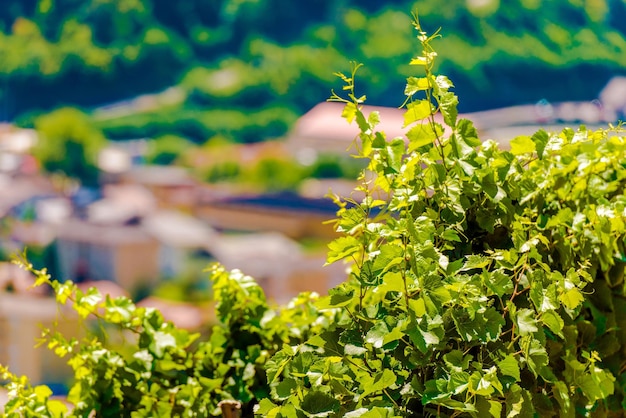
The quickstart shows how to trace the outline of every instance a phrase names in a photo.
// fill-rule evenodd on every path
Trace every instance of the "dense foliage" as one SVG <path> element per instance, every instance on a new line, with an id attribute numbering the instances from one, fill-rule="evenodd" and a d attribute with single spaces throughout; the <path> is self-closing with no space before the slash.
<path id="1" fill-rule="evenodd" d="M 61 357 L 67 357 L 75 377 L 67 399 L 74 407 L 69 416 L 124 417 L 219 416 L 218 402 L 223 399 L 235 399 L 243 403 L 243 412 L 251 416 L 253 407 L 259 400 L 271 396 L 263 365 L 284 344 L 299 344 L 328 326 L 330 314 L 320 314 L 314 306 L 316 295 L 302 294 L 278 312 L 269 308 L 262 290 L 254 280 L 238 271 L 228 272 L 217 266 L 211 270 L 217 317 L 220 325 L 214 327 L 208 340 L 198 341 L 200 335 L 180 329 L 165 321 L 157 309 L 137 307 L 126 297 L 103 297 L 95 288 L 83 293 L 71 281 L 63 284 L 51 280 L 46 270 L 36 270 L 22 258 L 19 263 L 37 275 L 37 285 L 51 285 L 60 304 L 70 306 L 80 317 L 93 319 L 89 327 L 103 328 L 108 335 L 98 339 L 93 332 L 82 341 L 63 336 L 54 330 L 47 330 L 44 335 L 48 347 Z M 67 407 L 57 400 L 49 400 L 52 393 L 46 386 L 31 387 L 25 377 L 14 376 L 6 368 L 0 368 L 0 377 L 11 381 L 7 386 L 11 400 L 5 407 L 3 417 L 67 417 Z M 127 347 L 113 348 L 106 341 L 121 332 Z"/>
<path id="2" fill-rule="evenodd" d="M 318 0 L 296 5 L 284 0 L 188 0 L 173 2 L 165 0 L 85 1 L 51 0 L 4 0 L 0 13 L 0 107 L 0 120 L 17 118 L 29 124 L 28 112 L 71 104 L 89 108 L 115 103 L 114 112 L 98 114 L 95 118 L 108 137 L 119 139 L 177 134 L 201 143 L 218 133 L 238 142 L 255 142 L 282 135 L 299 115 L 324 99 L 333 69 L 346 68 L 346 57 L 369 65 L 359 74 L 373 104 L 396 106 L 401 99 L 401 83 L 390 74 L 410 75 L 410 23 L 405 11 L 413 8 L 415 1 Z M 454 77 L 464 98 L 462 111 L 549 100 L 592 100 L 613 73 L 623 73 L 626 62 L 626 4 L 619 0 L 545 2 L 540 0 L 488 1 L 449 0 L 443 8 L 439 0 L 425 0 L 417 4 L 431 27 L 446 27 L 446 36 L 442 41 L 441 71 Z M 164 91 L 176 84 L 178 99 L 145 108 L 126 101 L 140 94 Z"/>
<path id="3" fill-rule="evenodd" d="M 75 108 L 60 108 L 48 114 L 42 115 L 35 120 L 35 127 L 40 137 L 33 151 L 38 160 L 49 173 L 59 173 L 76 179 L 80 179 L 83 184 L 90 186 L 97 186 L 99 178 L 99 170 L 97 166 L 97 159 L 99 151 L 106 145 L 106 140 L 102 132 L 94 127 L 87 115 Z"/>
<path id="4" fill-rule="evenodd" d="M 317 304 L 320 309 L 338 310 L 337 319 L 322 333 L 300 345 L 283 347 L 267 364 L 268 378 L 276 396 L 259 404 L 262 416 L 467 416 L 558 416 L 622 414 L 625 407 L 624 290 L 626 146 L 626 140 L 607 131 L 567 130 L 555 135 L 540 131 L 532 136 L 513 139 L 510 151 L 500 150 L 494 141 L 481 142 L 471 121 L 457 118 L 457 98 L 447 77 L 432 73 L 436 54 L 429 43 L 433 40 L 416 24 L 424 52 L 410 62 L 425 69 L 423 77 L 409 77 L 405 92 L 407 97 L 404 121 L 407 138 L 388 138 L 377 130 L 379 114 L 362 114 L 361 102 L 354 89 L 355 67 L 350 75 L 342 75 L 348 98 L 334 94 L 332 100 L 345 102 L 344 118 L 359 125 L 359 155 L 371 162 L 362 178 L 363 201 L 345 201 L 336 226 L 345 235 L 330 243 L 328 261 L 350 260 L 350 278 Z"/>
<path id="5" fill-rule="evenodd" d="M 423 52 L 409 62 L 421 73 L 406 80 L 405 138 L 389 138 L 377 128 L 381 117 L 375 112 L 363 114 L 364 97 L 355 91 L 356 64 L 348 75 L 340 74 L 346 96 L 333 94 L 331 100 L 343 102 L 346 121 L 358 124 L 357 155 L 369 162 L 358 189 L 363 200 L 339 199 L 337 229 L 343 235 L 329 244 L 328 263 L 347 261 L 348 279 L 321 299 L 305 294 L 280 311 L 269 308 L 258 285 L 249 277 L 215 267 L 212 271 L 219 323 L 206 342 L 165 322 L 155 310 L 137 308 L 125 298 L 103 300 L 93 289 L 84 295 L 70 283 L 52 282 L 45 271 L 35 271 L 38 283 L 52 286 L 60 303 L 71 304 L 82 317 L 92 317 L 129 335 L 130 355 L 115 351 L 94 337 L 75 342 L 51 331 L 47 344 L 60 355 L 68 355 L 76 378 L 69 395 L 76 416 L 205 416 L 218 414 L 217 401 L 234 398 L 244 403 L 244 413 L 270 417 L 522 416 L 621 416 L 626 408 L 626 283 L 623 276 L 626 263 L 626 139 L 619 128 L 588 132 L 586 128 L 514 138 L 508 151 L 489 140 L 481 142 L 471 121 L 458 118 L 457 101 L 450 79 L 433 71 L 437 55 L 430 44 L 437 36 L 429 36 L 414 20 Z M 48 399 L 50 391 L 4 372 L 11 390 L 7 416 L 63 416 L 64 407 Z"/>

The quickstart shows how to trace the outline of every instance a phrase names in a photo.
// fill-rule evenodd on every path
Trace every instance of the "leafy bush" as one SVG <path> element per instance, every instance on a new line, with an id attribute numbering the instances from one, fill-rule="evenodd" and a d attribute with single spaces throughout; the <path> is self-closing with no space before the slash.
<path id="1" fill-rule="evenodd" d="M 97 338 L 79 343 L 52 333 L 48 345 L 62 355 L 69 355 L 77 376 L 69 396 L 77 416 L 203 416 L 218 414 L 217 401 L 232 398 L 243 402 L 245 416 L 257 402 L 256 414 L 269 417 L 524 416 L 621 416 L 626 408 L 626 283 L 623 276 L 626 263 L 626 140 L 621 129 L 543 132 L 513 139 L 507 152 L 492 141 L 481 142 L 471 121 L 457 118 L 457 100 L 448 77 L 432 73 L 436 54 L 430 45 L 437 35 L 428 36 L 414 20 L 423 52 L 410 63 L 424 70 L 423 76 L 408 78 L 406 86 L 405 138 L 389 138 L 377 128 L 380 116 L 375 112 L 365 115 L 353 85 L 358 66 L 348 75 L 340 74 L 348 98 L 333 94 L 331 99 L 345 103 L 343 116 L 360 127 L 358 156 L 369 162 L 357 191 L 365 196 L 361 201 L 341 200 L 336 227 L 343 235 L 329 244 L 328 263 L 348 261 L 349 279 L 319 300 L 305 294 L 277 313 L 269 308 L 257 283 L 242 274 L 215 267 L 212 274 L 220 324 L 207 341 L 194 341 L 196 336 L 172 327 L 154 310 L 135 308 L 126 298 L 102 300 L 93 290 L 84 295 L 72 285 L 51 282 L 45 271 L 36 271 L 38 282 L 53 285 L 60 304 L 71 300 L 79 315 L 92 316 L 136 335 L 136 351 L 129 358 L 110 350 Z M 8 416 L 60 416 L 63 407 L 48 400 L 49 392 L 5 372 L 11 382 L 12 398 L 7 407 Z"/>
<path id="2" fill-rule="evenodd" d="M 424 52 L 410 63 L 424 69 L 424 77 L 409 77 L 406 87 L 405 140 L 377 131 L 379 116 L 375 111 L 366 116 L 360 108 L 365 98 L 356 96 L 354 81 L 357 65 L 348 76 L 341 74 L 348 98 L 333 94 L 331 100 L 345 103 L 343 117 L 359 125 L 359 155 L 370 162 L 361 178 L 363 201 L 343 201 L 336 228 L 345 234 L 329 244 L 328 262 L 350 261 L 350 278 L 317 303 L 318 309 L 336 311 L 338 316 L 329 328 L 298 346 L 286 346 L 267 363 L 267 374 L 274 397 L 260 402 L 259 414 L 272 417 L 321 416 L 531 416 L 622 415 L 625 406 L 626 367 L 624 305 L 626 139 L 613 134 L 618 130 L 590 132 L 583 127 L 551 135 L 543 131 L 513 139 L 510 151 L 500 150 L 494 141 L 481 142 L 471 121 L 457 118 L 457 100 L 448 77 L 432 74 L 436 54 L 430 43 L 437 35 L 429 36 L 415 22 Z"/>
<path id="3" fill-rule="evenodd" d="M 107 325 L 108 333 L 121 332 L 128 341 L 124 350 L 108 348 L 104 338 L 96 338 L 94 333 L 81 341 L 68 338 L 50 329 L 43 334 L 48 347 L 61 357 L 69 357 L 68 364 L 73 368 L 75 380 L 69 392 L 68 401 L 75 406 L 69 417 L 124 417 L 219 416 L 219 400 L 235 399 L 243 403 L 243 412 L 251 416 L 253 405 L 270 394 L 263 365 L 281 346 L 301 343 L 328 325 L 329 314 L 320 314 L 314 306 L 315 295 L 303 294 L 279 311 L 269 309 L 262 290 L 254 280 L 238 271 L 228 272 L 218 266 L 210 269 L 219 325 L 214 327 L 208 341 L 197 341 L 200 334 L 190 333 L 164 321 L 160 313 L 154 309 L 136 307 L 127 297 L 103 298 L 94 287 L 84 294 L 72 282 L 60 283 L 52 280 L 45 270 L 35 270 L 24 259 L 17 261 L 37 275 L 37 285 L 47 284 L 52 287 L 59 303 L 69 305 L 83 318 L 94 318 L 100 327 Z M 26 378 L 13 375 L 5 368 L 0 368 L 0 379 L 9 380 L 10 399 L 2 416 L 15 417 L 68 417 L 67 407 L 57 400 L 50 400 L 52 393 L 46 386 L 31 387 Z"/>

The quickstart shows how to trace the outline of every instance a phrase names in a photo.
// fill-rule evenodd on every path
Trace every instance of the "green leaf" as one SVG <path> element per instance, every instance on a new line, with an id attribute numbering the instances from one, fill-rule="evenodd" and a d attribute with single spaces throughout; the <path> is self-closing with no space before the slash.
<path id="1" fill-rule="evenodd" d="M 356 117 L 357 109 L 356 105 L 352 102 L 348 102 L 344 107 L 341 116 L 346 119 L 348 123 L 352 123 L 352 122 L 355 118 Z"/>
<path id="2" fill-rule="evenodd" d="M 176 347 L 177 344 L 176 339 L 172 334 L 160 331 L 156 331 L 153 335 L 153 340 L 150 345 L 151 352 L 158 358 L 162 358 L 167 348 Z"/>
<path id="3" fill-rule="evenodd" d="M 152 411 L 155 412 L 155 417 L 158 418 L 168 418 L 172 416 L 172 414 L 173 404 L 168 401 L 158 401 L 156 404 L 156 411 Z"/>
<path id="4" fill-rule="evenodd" d="M 526 389 L 522 389 L 518 384 L 514 384 L 506 395 L 506 418 L 535 418 L 535 410 L 532 402 L 532 398 L 530 394 Z"/>
<path id="5" fill-rule="evenodd" d="M 348 356 L 356 356 L 354 357 L 363 356 L 367 351 L 368 353 L 368 349 L 364 347 L 360 347 L 352 344 L 346 344 L 344 347 L 344 354 Z"/>
<path id="6" fill-rule="evenodd" d="M 345 232 L 349 234 L 357 229 L 362 227 L 365 221 L 366 215 L 362 208 L 357 206 L 357 207 L 348 208 L 341 211 L 340 216 L 337 232 Z"/>
<path id="7" fill-rule="evenodd" d="M 312 352 L 308 351 L 298 352 L 298 355 L 293 354 L 294 356 L 289 366 L 292 374 L 298 374 L 303 375 L 310 371 L 311 367 L 315 363 L 316 357 Z"/>
<path id="8" fill-rule="evenodd" d="M 561 413 L 563 417 L 572 418 L 575 416 L 575 411 L 572 407 L 571 400 L 572 395 L 568 389 L 566 384 L 561 381 L 557 381 L 554 385 L 552 391 L 562 411 Z"/>
<path id="9" fill-rule="evenodd" d="M 455 130 L 459 138 L 463 140 L 465 144 L 471 147 L 477 147 L 482 143 L 478 137 L 478 132 L 474 126 L 473 122 L 467 119 L 460 119 L 457 124 Z"/>
<path id="10" fill-rule="evenodd" d="M 458 159 L 466 158 L 471 155 L 475 150 L 468 144 L 465 141 L 462 137 L 456 134 L 452 134 L 449 139 L 450 144 L 452 147 L 454 157 Z"/>
<path id="11" fill-rule="evenodd" d="M 378 392 L 388 388 L 396 382 L 396 375 L 390 369 L 385 369 L 384 371 L 378 372 L 373 376 L 366 376 L 361 382 L 361 387 L 363 390 L 361 396 L 364 397 L 372 393 Z"/>
<path id="12" fill-rule="evenodd" d="M 458 114 L 457 107 L 459 102 L 458 98 L 454 93 L 450 92 L 446 92 L 439 98 L 439 103 L 440 109 L 444 119 L 444 122 L 449 126 L 454 128 L 455 127 Z"/>
<path id="13" fill-rule="evenodd" d="M 316 335 L 312 337 L 307 340 L 307 344 L 316 347 L 322 348 L 327 356 L 337 356 L 341 357 L 344 353 L 344 347 L 339 344 L 340 337 L 340 333 L 335 331 L 325 331 L 320 334 Z"/>
<path id="14" fill-rule="evenodd" d="M 261 399 L 254 413 L 262 416 L 265 417 L 269 416 L 271 411 L 274 410 L 278 408 L 276 404 L 274 404 L 271 400 L 267 398 L 262 398 L 264 399 Z"/>
<path id="15" fill-rule="evenodd" d="M 340 337 L 340 341 L 344 346 L 344 354 L 352 356 L 361 356 L 369 350 L 364 347 L 364 342 L 360 332 L 357 330 L 347 330 L 342 333 Z"/>
<path id="16" fill-rule="evenodd" d="M 458 242 L 462 242 L 457 231 L 451 228 L 445 229 L 441 237 L 448 241 Z"/>
<path id="17" fill-rule="evenodd" d="M 361 141 L 361 150 L 360 154 L 364 157 L 368 157 L 370 156 L 372 151 L 373 137 L 370 133 L 361 133 L 359 134 L 359 138 Z"/>
<path id="18" fill-rule="evenodd" d="M 408 151 L 411 152 L 421 147 L 432 144 L 435 140 L 443 135 L 443 127 L 437 123 L 419 123 L 414 126 L 405 133 L 409 141 L 408 147 Z"/>
<path id="19" fill-rule="evenodd" d="M 397 417 L 390 408 L 374 407 L 372 409 L 368 410 L 360 415 L 353 415 L 353 418 L 357 417 L 364 418 L 388 418 Z M 348 417 L 347 413 L 344 417 Z"/>
<path id="20" fill-rule="evenodd" d="M 532 135 L 531 139 L 535 144 L 535 149 L 540 160 L 543 156 L 543 152 L 549 140 L 549 135 L 545 130 L 541 129 Z"/>
<path id="21" fill-rule="evenodd" d="M 462 267 L 461 271 L 466 271 L 476 269 L 481 269 L 486 267 L 493 261 L 488 257 L 483 256 L 475 254 L 471 254 L 466 256 L 467 260 Z"/>
<path id="22" fill-rule="evenodd" d="M 564 326 L 564 322 L 562 318 L 558 314 L 558 313 L 553 310 L 548 310 L 543 312 L 541 316 L 541 320 L 554 334 L 559 336 L 563 338 L 564 336 L 562 332 Z"/>
<path id="23" fill-rule="evenodd" d="M 42 402 L 48 399 L 53 393 L 51 389 L 48 386 L 44 385 L 38 385 L 33 388 L 33 391 L 39 401 Z"/>
<path id="24" fill-rule="evenodd" d="M 576 309 L 584 300 L 584 297 L 579 289 L 575 287 L 572 287 L 561 295 L 559 299 L 567 309 L 572 310 Z"/>
<path id="25" fill-rule="evenodd" d="M 131 319 L 132 313 L 135 309 L 135 306 L 130 299 L 123 297 L 111 298 L 108 294 L 105 299 L 105 319 L 113 323 L 121 323 L 127 321 Z"/>
<path id="26" fill-rule="evenodd" d="M 388 160 L 389 167 L 394 173 L 399 173 L 401 168 L 403 156 L 405 152 L 405 141 L 401 138 L 394 138 L 391 142 L 385 149 Z"/>
<path id="27" fill-rule="evenodd" d="M 378 287 L 378 291 L 384 294 L 388 292 L 398 292 L 405 293 L 404 281 L 400 272 L 391 272 L 384 274 L 382 280 L 382 284 Z"/>
<path id="28" fill-rule="evenodd" d="M 588 399 L 592 402 L 606 398 L 614 393 L 614 387 L 615 377 L 610 373 L 597 367 L 592 367 L 589 374 L 585 374 L 579 377 L 577 380 L 578 385 Z"/>
<path id="29" fill-rule="evenodd" d="M 526 362 L 529 368 L 534 375 L 537 376 L 542 368 L 548 364 L 548 357 L 546 349 L 540 341 L 529 335 L 523 337 L 520 345 L 524 354 Z"/>
<path id="30" fill-rule="evenodd" d="M 435 83 L 440 92 L 444 92 L 455 86 L 452 82 L 447 76 L 443 75 L 437 75 L 435 79 Z"/>
<path id="31" fill-rule="evenodd" d="M 385 147 L 386 143 L 386 138 L 384 134 L 384 133 L 376 131 L 374 135 L 374 138 L 372 142 L 372 148 L 379 149 L 381 149 Z"/>
<path id="32" fill-rule="evenodd" d="M 357 110 L 355 116 L 356 114 L 356 119 L 358 126 L 362 133 L 363 132 L 369 132 L 370 130 L 370 126 L 368 121 L 360 110 Z"/>
<path id="33" fill-rule="evenodd" d="M 460 372 L 469 368 L 470 361 L 472 360 L 472 355 L 465 355 L 462 351 L 458 350 L 454 350 L 442 356 L 447 367 L 451 370 L 455 371 Z"/>
<path id="34" fill-rule="evenodd" d="M 388 343 L 402 339 L 405 335 L 405 333 L 402 325 L 402 321 L 400 321 L 398 325 L 399 326 L 394 327 L 389 333 L 384 336 L 383 341 L 383 346 L 386 346 Z"/>
<path id="35" fill-rule="evenodd" d="M 315 303 L 316 307 L 320 310 L 325 310 L 330 309 L 337 308 L 349 305 L 352 301 L 353 297 L 353 290 L 345 290 L 339 287 L 330 290 L 329 295 L 321 298 Z"/>
<path id="36" fill-rule="evenodd" d="M 289 345 L 285 345 L 282 350 L 276 352 L 272 358 L 267 362 L 266 366 L 266 370 L 268 381 L 272 383 L 280 378 L 285 368 L 289 363 L 293 356 L 293 351 Z M 312 338 L 307 342 L 311 344 L 310 340 L 316 339 L 321 339 L 320 335 Z"/>
<path id="37" fill-rule="evenodd" d="M 428 60 L 426 57 L 420 56 L 421 57 L 417 57 L 410 60 L 409 65 L 425 66 L 428 64 Z"/>
<path id="38" fill-rule="evenodd" d="M 391 269 L 398 264 L 404 260 L 404 251 L 400 246 L 392 244 L 386 244 L 380 247 L 380 253 L 376 256 L 374 260 L 373 271 L 375 275 L 382 274 Z"/>
<path id="39" fill-rule="evenodd" d="M 518 360 L 511 353 L 502 360 L 498 362 L 498 367 L 503 375 L 513 377 L 516 381 L 520 381 L 521 377 L 520 376 L 520 370 Z"/>
<path id="40" fill-rule="evenodd" d="M 51 276 L 47 273 L 47 269 L 43 268 L 37 275 L 36 273 L 36 279 L 34 285 L 33 283 L 33 287 L 38 287 L 44 284 L 50 283 Z M 25 254 L 24 257 L 26 257 Z"/>
<path id="41" fill-rule="evenodd" d="M 427 314 L 425 302 L 423 298 L 420 297 L 416 299 L 409 299 L 409 305 L 415 317 L 420 318 Z"/>
<path id="42" fill-rule="evenodd" d="M 499 297 L 502 297 L 513 292 L 514 286 L 511 277 L 498 270 L 492 271 L 483 270 L 481 277 L 487 288 Z"/>
<path id="43" fill-rule="evenodd" d="M 411 96 L 420 91 L 428 90 L 431 86 L 428 78 L 424 77 L 409 77 L 408 76 L 404 94 L 407 96 Z"/>
<path id="44" fill-rule="evenodd" d="M 435 399 L 432 403 L 444 406 L 450 409 L 463 412 L 477 412 L 475 405 L 466 402 L 466 403 L 449 398 L 443 398 L 441 399 Z"/>
<path id="45" fill-rule="evenodd" d="M 280 400 L 284 400 L 290 397 L 293 390 L 297 388 L 297 383 L 294 379 L 290 378 L 286 378 L 273 388 L 276 399 Z"/>
<path id="46" fill-rule="evenodd" d="M 489 401 L 482 397 L 477 397 L 476 404 L 476 408 L 480 417 L 486 417 L 490 416 L 496 418 L 500 418 L 502 415 L 503 404 L 497 401 Z"/>
<path id="47" fill-rule="evenodd" d="M 68 409 L 66 405 L 61 401 L 57 400 L 48 400 L 47 402 L 47 406 L 50 413 L 53 418 L 59 418 L 64 417 L 68 414 Z"/>
<path id="48" fill-rule="evenodd" d="M 368 409 L 366 408 L 360 408 L 353 411 L 345 413 L 343 416 L 345 418 L 360 418 L 364 416 L 368 411 Z"/>
<path id="49" fill-rule="evenodd" d="M 375 348 L 380 348 L 383 346 L 385 337 L 389 332 L 387 325 L 384 321 L 378 321 L 367 333 L 365 337 L 365 342 L 372 344 Z"/>
<path id="50" fill-rule="evenodd" d="M 495 179 L 493 171 L 488 173 L 481 180 L 481 185 L 483 190 L 490 198 L 496 202 L 501 199 L 497 199 L 499 190 L 499 186 Z"/>
<path id="51" fill-rule="evenodd" d="M 345 258 L 360 251 L 362 249 L 362 245 L 360 243 L 355 237 L 351 236 L 344 236 L 336 239 L 330 242 L 328 246 L 329 250 L 327 258 L 326 265 L 331 264 L 337 261 Z"/>
<path id="52" fill-rule="evenodd" d="M 79 315 L 83 318 L 85 318 L 94 312 L 95 312 L 97 305 L 102 301 L 102 297 L 98 289 L 94 287 L 90 287 L 85 295 L 84 293 L 78 289 L 76 289 L 76 300 L 74 304 L 74 308 Z"/>
<path id="53" fill-rule="evenodd" d="M 414 243 L 418 244 L 422 244 L 426 242 L 434 240 L 435 228 L 432 220 L 425 216 L 421 216 L 413 221 L 409 218 L 407 221 L 407 228 Z"/>
<path id="54" fill-rule="evenodd" d="M 300 406 L 302 410 L 306 412 L 308 417 L 326 417 L 338 411 L 340 406 L 339 401 L 328 394 L 316 390 L 312 390 L 307 392 Z"/>
<path id="55" fill-rule="evenodd" d="M 418 324 L 413 323 L 409 326 L 407 328 L 406 332 L 411 340 L 421 353 L 427 353 L 430 348 L 438 344 L 441 340 L 442 336 L 438 335 L 443 331 L 439 323 L 438 323 L 432 319 L 429 321 L 423 320 Z"/>
<path id="56" fill-rule="evenodd" d="M 404 114 L 404 123 L 403 127 L 406 127 L 417 121 L 421 121 L 432 114 L 432 106 L 430 102 L 426 100 L 421 100 L 417 101 L 408 103 L 406 110 Z"/>
<path id="57" fill-rule="evenodd" d="M 510 141 L 511 153 L 515 155 L 521 155 L 535 152 L 536 148 L 535 142 L 531 138 L 527 136 L 519 136 Z"/>
<path id="58" fill-rule="evenodd" d="M 516 322 L 519 334 L 524 335 L 530 334 L 538 331 L 536 315 L 536 311 L 529 309 L 521 309 L 517 311 L 516 318 Z"/>
<path id="59" fill-rule="evenodd" d="M 501 314 L 492 307 L 486 309 L 484 313 L 475 315 L 473 319 L 470 316 L 468 311 L 464 310 L 457 310 L 452 312 L 452 317 L 456 325 L 457 331 L 464 341 L 480 341 L 485 342 L 494 341 L 499 338 L 504 321 Z"/>

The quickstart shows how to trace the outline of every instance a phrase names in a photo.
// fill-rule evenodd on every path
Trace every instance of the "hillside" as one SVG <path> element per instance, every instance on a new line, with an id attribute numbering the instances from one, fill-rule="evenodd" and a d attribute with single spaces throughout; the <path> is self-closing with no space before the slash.
<path id="1" fill-rule="evenodd" d="M 328 96 L 330 87 L 338 85 L 332 73 L 349 69 L 349 60 L 367 63 L 359 79 L 370 103 L 397 106 L 402 102 L 400 80 L 411 72 L 406 64 L 413 52 L 409 12 L 417 6 L 431 29 L 446 27 L 436 47 L 442 52 L 440 70 L 450 75 L 462 100 L 458 108 L 464 112 L 537 101 L 592 100 L 612 75 L 626 71 L 626 3 L 620 0 L 543 2 L 539 0 L 489 1 L 449 1 L 443 8 L 438 0 L 385 2 L 346 0 L 316 0 L 300 4 L 284 0 L 171 1 L 167 0 L 4 0 L 0 15 L 0 56 L 7 58 L 0 60 L 0 120 L 15 120 L 27 126 L 35 114 L 65 105 L 81 107 L 91 111 L 106 105 L 122 112 L 100 111 L 95 118 L 110 139 L 178 134 L 200 143 L 216 135 L 240 142 L 253 142 L 283 135 L 298 116 Z M 118 106 L 141 94 L 165 92 L 143 101 L 144 106 Z"/>

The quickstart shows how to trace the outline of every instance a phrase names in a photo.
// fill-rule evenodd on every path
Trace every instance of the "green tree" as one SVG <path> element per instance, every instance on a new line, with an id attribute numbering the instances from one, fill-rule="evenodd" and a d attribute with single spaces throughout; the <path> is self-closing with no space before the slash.
<path id="1" fill-rule="evenodd" d="M 191 151 L 196 145 L 184 138 L 174 135 L 164 135 L 153 140 L 150 145 L 146 159 L 149 163 L 155 164 L 166 165 L 174 163 L 184 154 Z"/>
<path id="2" fill-rule="evenodd" d="M 106 145 L 106 140 L 102 132 L 94 128 L 88 116 L 76 108 L 62 108 L 36 119 L 34 125 L 40 137 L 34 151 L 35 155 L 48 172 L 60 172 L 69 177 L 79 180 L 82 184 L 90 186 L 96 185 L 98 181 L 98 173 L 97 162 L 98 152 Z"/>

